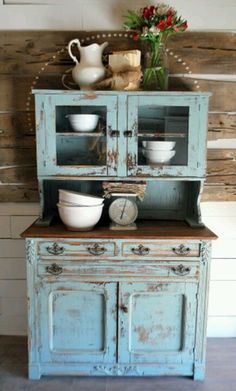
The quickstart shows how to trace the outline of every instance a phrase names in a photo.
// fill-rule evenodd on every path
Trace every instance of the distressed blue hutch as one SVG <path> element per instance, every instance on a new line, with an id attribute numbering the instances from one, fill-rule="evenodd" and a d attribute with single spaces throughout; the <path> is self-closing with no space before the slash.
<path id="1" fill-rule="evenodd" d="M 184 375 L 199 379 L 204 379 L 207 302 L 211 240 L 217 237 L 202 224 L 199 202 L 206 170 L 206 149 L 208 94 L 191 92 L 143 92 L 86 91 L 35 90 L 37 135 L 37 163 L 40 194 L 41 214 L 39 220 L 22 235 L 26 238 L 29 307 L 29 377 L 37 379 L 42 375 L 57 374 L 142 376 L 147 375 Z M 102 195 L 102 183 L 104 181 L 145 181 L 147 185 L 145 199 L 138 203 L 139 212 L 136 231 L 113 231 L 109 229 L 109 220 L 106 206 L 100 223 L 91 232 L 69 232 L 57 219 L 58 188 L 62 188 L 98 195 Z M 176 142 L 176 154 L 168 165 L 150 164 L 141 153 L 143 140 L 170 140 Z M 66 115 L 75 113 L 99 113 L 99 124 L 95 132 L 87 133 L 72 132 Z"/>

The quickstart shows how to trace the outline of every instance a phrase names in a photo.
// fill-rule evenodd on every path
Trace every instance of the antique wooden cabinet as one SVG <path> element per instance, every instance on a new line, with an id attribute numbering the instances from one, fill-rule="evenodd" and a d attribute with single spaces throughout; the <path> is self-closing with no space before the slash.
<path id="1" fill-rule="evenodd" d="M 29 310 L 29 377 L 38 379 L 42 375 L 55 374 L 108 375 L 137 376 L 148 375 L 184 375 L 199 379 L 204 379 L 207 302 L 211 240 L 217 237 L 202 224 L 199 203 L 205 172 L 206 133 L 208 94 L 171 92 L 114 92 L 52 91 L 36 91 L 37 157 L 41 207 L 41 218 L 23 234 L 26 240 Z M 101 195 L 103 181 L 146 182 L 146 193 L 143 201 L 138 202 L 139 213 L 136 230 L 110 230 L 107 209 L 110 204 L 107 200 L 101 222 L 91 232 L 69 232 L 58 220 L 56 204 L 58 200 L 58 189 L 63 188 Z M 174 140 L 176 144 L 176 154 L 169 164 L 150 164 L 144 157 L 142 151 L 142 140 Z M 100 117 L 98 128 L 94 133 L 75 133 L 70 129 L 67 116 L 73 113 L 97 113 Z"/>

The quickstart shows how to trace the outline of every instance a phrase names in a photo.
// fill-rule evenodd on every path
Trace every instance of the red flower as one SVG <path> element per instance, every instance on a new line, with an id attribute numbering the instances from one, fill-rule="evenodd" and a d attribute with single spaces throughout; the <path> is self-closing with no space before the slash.
<path id="1" fill-rule="evenodd" d="M 167 16 L 172 16 L 174 12 L 173 8 L 171 6 L 167 11 Z"/>
<path id="2" fill-rule="evenodd" d="M 155 12 L 155 6 L 151 6 L 149 7 L 145 7 L 143 10 L 142 15 L 145 19 L 149 19 Z"/>
<path id="3" fill-rule="evenodd" d="M 150 13 L 150 15 L 153 15 L 155 12 L 155 6 L 151 6 L 149 7 Z"/>
<path id="4" fill-rule="evenodd" d="M 149 18 L 150 14 L 149 7 L 145 7 L 143 10 L 142 16 L 147 19 Z"/>
<path id="5" fill-rule="evenodd" d="M 161 20 L 156 26 L 159 30 L 164 30 L 166 27 L 166 21 L 165 20 Z"/>
<path id="6" fill-rule="evenodd" d="M 175 26 L 173 29 L 174 32 L 179 32 L 181 30 L 183 31 L 187 29 L 188 28 L 187 21 L 184 22 L 180 25 L 179 26 Z"/>
<path id="7" fill-rule="evenodd" d="M 180 25 L 179 28 L 183 30 L 186 30 L 188 27 L 187 21 L 186 21 Z"/>
<path id="8" fill-rule="evenodd" d="M 173 23 L 173 16 L 171 15 L 169 15 L 166 22 L 167 26 L 171 26 Z"/>
<path id="9" fill-rule="evenodd" d="M 137 33 L 134 33 L 133 38 L 134 41 L 138 41 L 140 37 L 141 36 Z"/>

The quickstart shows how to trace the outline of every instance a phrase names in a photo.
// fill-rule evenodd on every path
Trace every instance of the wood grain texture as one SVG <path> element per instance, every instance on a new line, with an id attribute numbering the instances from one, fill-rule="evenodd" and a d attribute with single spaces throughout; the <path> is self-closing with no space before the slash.
<path id="1" fill-rule="evenodd" d="M 32 178 L 30 168 L 25 168 L 36 164 L 33 152 L 35 145 L 34 134 L 35 130 L 34 121 L 34 100 L 31 94 L 31 88 L 62 88 L 61 81 L 61 75 L 73 65 L 65 47 L 71 39 L 77 37 L 84 40 L 83 44 L 108 40 L 109 45 L 105 53 L 120 50 L 140 48 L 140 44 L 133 41 L 129 32 L 119 31 L 94 32 L 56 31 L 22 31 L 19 35 L 18 31 L 2 31 L 0 38 L 0 166 L 17 165 L 16 170 L 8 171 L 0 171 L 0 180 L 4 183 L 12 182 L 8 187 L 0 185 L 0 201 L 21 201 L 25 199 L 34 201 L 37 193 L 37 187 L 31 188 Z M 187 73 L 186 67 L 195 74 L 235 75 L 236 44 L 236 34 L 229 32 L 187 32 L 170 38 L 167 47 L 173 52 L 173 56 L 169 56 L 170 74 Z M 170 79 L 170 89 L 179 90 L 196 90 L 199 84 L 199 91 L 210 91 L 213 95 L 210 100 L 209 129 L 209 140 L 236 138 L 236 117 L 235 112 L 236 90 L 234 82 L 194 79 L 179 77 Z M 236 200 L 234 188 L 234 173 L 235 165 L 232 159 L 222 162 L 222 156 L 215 151 L 215 158 L 209 161 L 209 176 L 207 180 L 211 185 L 205 187 L 203 197 L 209 200 Z M 225 166 L 220 173 L 221 162 Z M 227 184 L 223 192 L 222 183 Z M 24 183 L 19 187 L 16 182 Z M 184 62 L 177 62 L 180 57 Z"/>
<path id="2" fill-rule="evenodd" d="M 209 113 L 208 134 L 208 140 L 226 139 L 231 138 L 236 138 L 236 114 L 230 113 Z"/>
<path id="3" fill-rule="evenodd" d="M 112 238 L 112 239 L 119 238 L 124 238 L 157 239 L 168 239 L 205 240 L 212 240 L 217 238 L 217 236 L 207 228 L 203 228 L 195 229 L 190 227 L 186 222 L 175 222 L 139 223 L 138 229 L 134 231 L 114 231 L 109 229 L 109 227 L 97 227 L 93 230 L 88 232 L 78 232 L 68 231 L 63 224 L 56 224 L 49 227 L 40 227 L 33 225 L 20 235 L 28 238 L 32 237 L 53 238 Z"/>

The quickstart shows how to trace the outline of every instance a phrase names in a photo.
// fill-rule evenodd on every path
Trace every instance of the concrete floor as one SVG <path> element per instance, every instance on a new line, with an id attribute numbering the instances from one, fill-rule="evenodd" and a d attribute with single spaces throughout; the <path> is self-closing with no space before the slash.
<path id="1" fill-rule="evenodd" d="M 209 339 L 207 353 L 207 370 L 205 382 L 194 381 L 188 378 L 174 377 L 164 377 L 124 378 L 104 377 L 100 378 L 86 377 L 44 377 L 37 381 L 31 381 L 27 379 L 27 353 L 26 338 L 22 337 L 0 337 L 0 391 L 86 391 L 170 391 L 236 391 L 236 339 Z"/>

